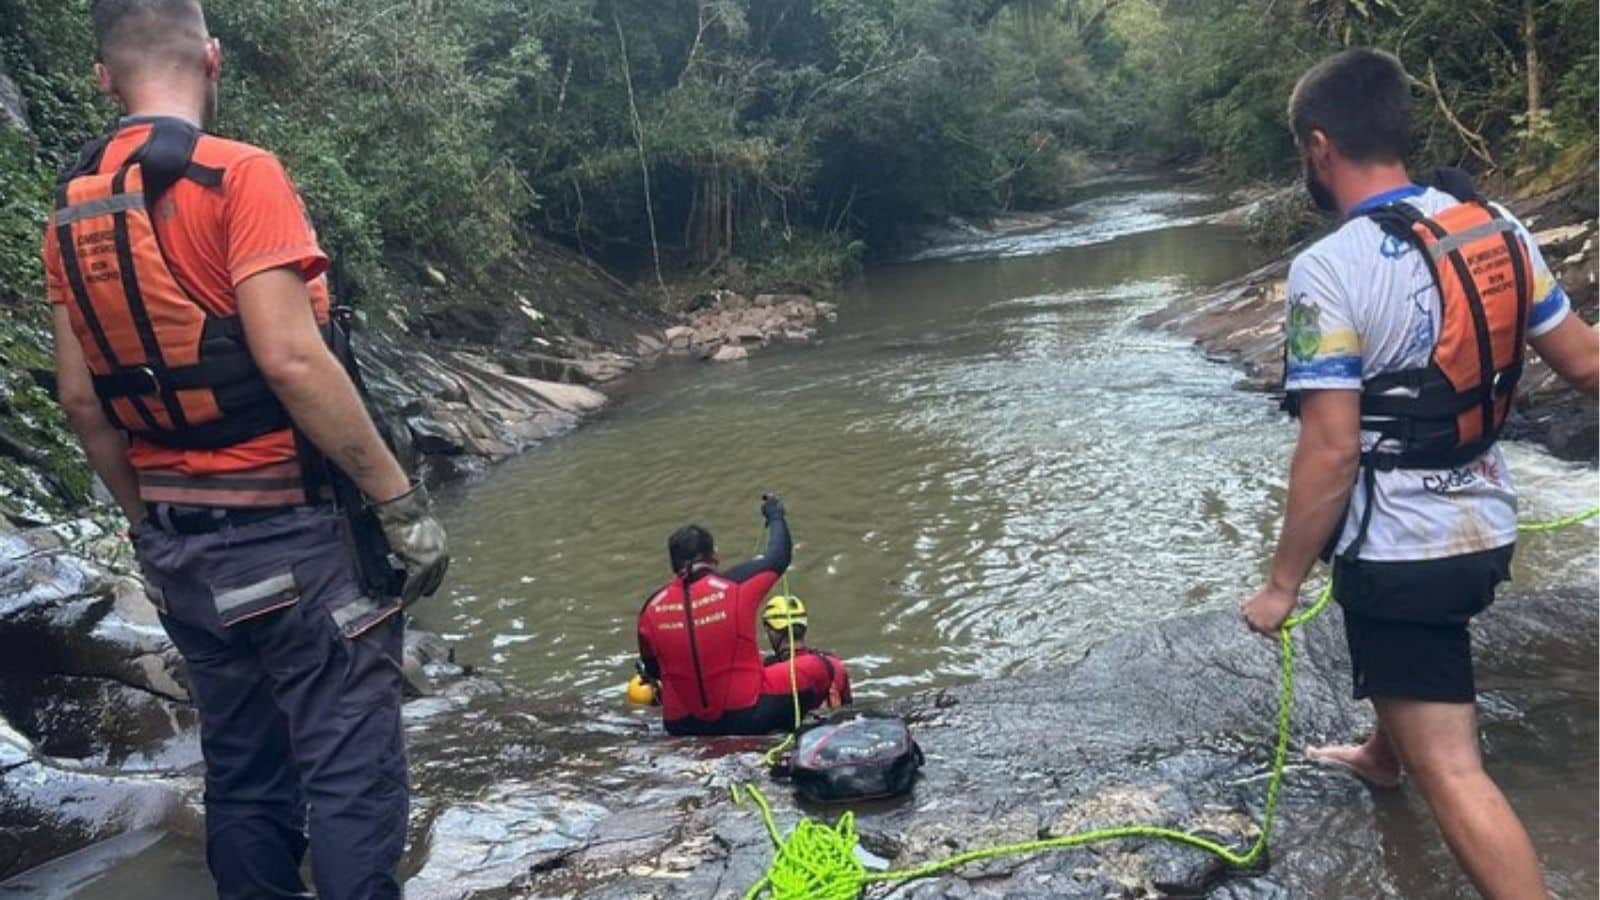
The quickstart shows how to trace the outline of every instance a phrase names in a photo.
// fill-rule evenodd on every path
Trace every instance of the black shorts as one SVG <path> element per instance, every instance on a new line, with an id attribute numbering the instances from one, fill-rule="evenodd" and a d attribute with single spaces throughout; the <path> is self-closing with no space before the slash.
<path id="1" fill-rule="evenodd" d="M 1391 562 L 1335 560 L 1335 598 L 1343 608 L 1356 698 L 1389 698 L 1458 703 L 1474 703 L 1476 696 L 1468 622 L 1492 603 L 1497 585 L 1509 577 L 1514 545 L 1498 549 L 1437 560 Z"/>

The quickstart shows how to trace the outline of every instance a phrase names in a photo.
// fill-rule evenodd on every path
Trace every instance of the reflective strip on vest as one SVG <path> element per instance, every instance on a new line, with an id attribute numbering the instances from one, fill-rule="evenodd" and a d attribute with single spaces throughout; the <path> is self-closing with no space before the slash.
<path id="1" fill-rule="evenodd" d="M 173 470 L 153 469 L 137 471 L 141 499 L 148 503 L 167 503 L 179 505 L 233 508 L 266 508 L 301 505 L 307 501 L 300 463 L 287 462 L 246 471 L 206 476 L 189 475 Z"/>
<path id="2" fill-rule="evenodd" d="M 1512 230 L 1512 224 L 1504 219 L 1494 219 L 1461 232 L 1450 234 L 1430 244 L 1428 248 L 1430 255 L 1436 262 L 1447 254 L 1484 238 Z"/>
<path id="3" fill-rule="evenodd" d="M 55 214 L 55 222 L 57 226 L 71 224 L 84 219 L 133 210 L 143 210 L 145 206 L 145 199 L 142 193 L 122 193 L 86 201 L 58 210 Z"/>

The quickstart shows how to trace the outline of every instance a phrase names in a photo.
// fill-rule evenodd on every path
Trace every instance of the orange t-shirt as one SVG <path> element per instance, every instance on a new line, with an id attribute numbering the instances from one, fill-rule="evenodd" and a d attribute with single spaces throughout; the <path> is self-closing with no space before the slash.
<path id="1" fill-rule="evenodd" d="M 192 156 L 196 164 L 225 171 L 221 190 L 210 189 L 182 178 L 164 194 L 152 216 L 166 262 L 175 277 L 195 300 L 215 315 L 232 316 L 238 312 L 234 289 L 248 278 L 274 268 L 295 268 L 306 280 L 318 322 L 328 321 L 329 295 L 325 273 L 329 261 L 319 246 L 304 205 L 282 165 L 271 153 L 253 146 L 203 134 Z M 193 476 L 239 473 L 296 459 L 294 435 L 288 429 L 217 450 L 180 450 L 154 445 L 135 436 L 130 441 L 129 460 L 137 470 L 163 469 Z M 147 140 L 153 125 L 150 119 L 127 119 L 106 148 L 98 170 L 111 173 Z M 53 304 L 66 304 L 73 300 L 53 228 L 46 228 L 44 248 L 47 296 Z"/>

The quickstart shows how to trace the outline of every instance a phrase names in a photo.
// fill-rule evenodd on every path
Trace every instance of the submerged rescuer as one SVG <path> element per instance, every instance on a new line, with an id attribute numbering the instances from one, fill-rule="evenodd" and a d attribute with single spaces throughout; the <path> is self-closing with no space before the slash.
<path id="1" fill-rule="evenodd" d="M 1405 772 L 1424 795 L 1454 857 L 1482 894 L 1493 899 L 1546 897 L 1538 860 L 1523 825 L 1481 764 L 1468 622 L 1492 602 L 1496 586 L 1508 576 L 1517 527 L 1516 495 L 1497 442 L 1529 344 L 1566 381 L 1592 394 L 1600 371 L 1600 337 L 1575 315 L 1527 230 L 1501 208 L 1478 199 L 1462 172 L 1442 172 L 1438 189 L 1413 184 L 1405 167 L 1411 132 L 1409 79 L 1396 57 L 1369 49 L 1350 49 L 1306 72 L 1293 92 L 1288 112 L 1314 200 L 1344 224 L 1293 260 L 1287 287 L 1286 402 L 1300 419 L 1284 522 L 1267 585 L 1244 604 L 1249 627 L 1273 635 L 1283 625 L 1319 552 L 1333 555 L 1335 597 L 1343 608 L 1356 697 L 1371 699 L 1379 725 L 1363 745 L 1310 750 L 1312 758 L 1348 769 L 1376 786 L 1395 787 Z"/>
<path id="2" fill-rule="evenodd" d="M 300 866 L 310 841 L 317 894 L 325 900 L 400 896 L 396 875 L 406 830 L 409 791 L 400 715 L 403 604 L 436 590 L 447 563 L 444 533 L 375 428 L 352 378 L 324 340 L 330 314 L 325 257 L 290 180 L 270 152 L 203 133 L 199 128 L 215 111 L 222 56 L 196 0 L 101 0 L 94 5 L 98 85 L 126 111 L 113 136 L 90 146 L 61 182 L 43 253 L 53 310 L 60 400 L 91 464 L 127 516 L 139 562 L 166 631 L 183 657 L 202 728 L 208 865 L 221 898 L 306 897 Z M 326 500 L 331 482 L 354 485 L 368 498 L 388 553 L 403 565 L 391 597 L 358 575 L 353 535 Z"/>
<path id="3" fill-rule="evenodd" d="M 837 692 L 841 700 L 849 698 L 848 680 L 842 665 L 813 666 L 809 652 L 797 657 L 793 689 L 787 659 L 764 666 L 758 644 L 757 621 L 765 597 L 789 566 L 793 546 L 780 499 L 765 497 L 761 511 L 768 527 L 768 545 L 760 557 L 720 572 L 713 537 L 706 529 L 692 524 L 672 533 L 667 546 L 674 579 L 651 595 L 638 616 L 638 633 L 641 667 L 646 677 L 659 683 L 659 695 L 666 731 L 679 735 L 759 734 L 796 728 L 793 693 L 798 690 L 804 711 L 823 705 Z M 788 619 L 775 616 L 768 623 L 781 622 L 787 631 Z"/>

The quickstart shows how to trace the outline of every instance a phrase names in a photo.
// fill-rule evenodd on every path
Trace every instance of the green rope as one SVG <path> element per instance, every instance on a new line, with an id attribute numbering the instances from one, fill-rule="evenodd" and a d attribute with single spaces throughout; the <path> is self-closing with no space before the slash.
<path id="1" fill-rule="evenodd" d="M 1526 533 L 1540 533 L 1553 531 L 1569 527 L 1600 516 L 1600 506 L 1576 514 L 1561 518 L 1539 522 L 1519 522 L 1518 531 Z"/>
<path id="2" fill-rule="evenodd" d="M 1264 857 L 1275 822 L 1288 755 L 1294 682 L 1294 647 L 1291 633 L 1319 617 L 1333 598 L 1333 585 L 1329 582 L 1310 606 L 1286 620 L 1279 632 L 1280 680 L 1276 738 L 1261 825 L 1255 841 L 1242 852 L 1200 835 L 1169 828 L 1136 825 L 1089 830 L 1065 836 L 981 848 L 900 870 L 869 872 L 854 852 L 859 842 L 852 813 L 846 811 L 832 827 L 804 817 L 785 839 L 778 829 L 769 803 L 760 789 L 747 783 L 730 788 L 736 806 L 746 797 L 755 804 L 777 851 L 765 876 L 744 895 L 746 900 L 753 900 L 766 891 L 774 900 L 854 900 L 867 884 L 910 881 L 954 870 L 973 862 L 1077 847 L 1106 841 L 1141 838 L 1169 841 L 1210 853 L 1232 867 L 1246 869 L 1256 866 Z M 1535 533 L 1557 530 L 1600 516 L 1599 506 L 1579 514 L 1545 522 L 1519 523 L 1519 532 Z M 793 734 L 767 755 L 773 757 L 793 740 Z"/>

